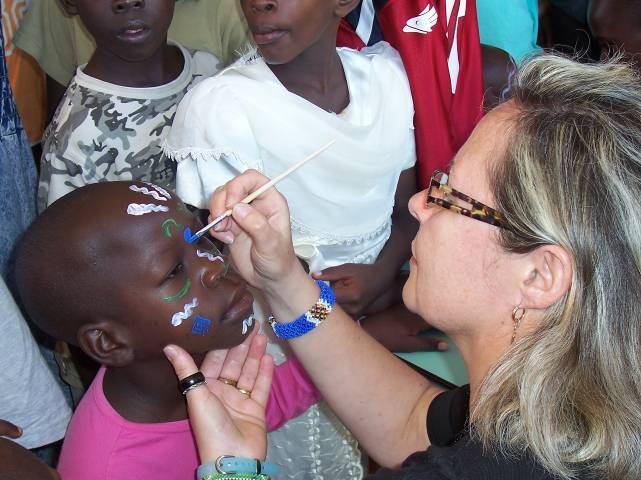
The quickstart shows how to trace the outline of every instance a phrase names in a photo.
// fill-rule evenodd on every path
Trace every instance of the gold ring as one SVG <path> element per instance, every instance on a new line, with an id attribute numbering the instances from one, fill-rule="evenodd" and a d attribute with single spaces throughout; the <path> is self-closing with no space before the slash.
<path id="1" fill-rule="evenodd" d="M 245 390 L 237 387 L 237 390 L 242 394 L 248 397 L 248 399 L 251 395 L 251 390 Z"/>
<path id="2" fill-rule="evenodd" d="M 236 388 L 237 382 L 238 381 L 230 379 L 220 376 L 222 377 L 218 377 L 218 380 L 223 383 L 227 385 L 229 385 Z"/>

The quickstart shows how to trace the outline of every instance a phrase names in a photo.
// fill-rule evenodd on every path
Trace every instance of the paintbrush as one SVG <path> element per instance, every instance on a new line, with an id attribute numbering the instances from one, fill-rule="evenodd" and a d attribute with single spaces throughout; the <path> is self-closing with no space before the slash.
<path id="1" fill-rule="evenodd" d="M 290 167 L 279 175 L 268 182 L 244 198 L 240 203 L 248 204 L 260 195 L 283 179 L 309 161 L 319 155 L 335 143 L 334 139 L 319 149 Z M 189 243 L 193 243 L 217 224 L 232 214 L 232 209 L 228 209 L 205 226 L 192 235 L 190 229 L 186 228 L 184 231 L 184 238 Z"/>

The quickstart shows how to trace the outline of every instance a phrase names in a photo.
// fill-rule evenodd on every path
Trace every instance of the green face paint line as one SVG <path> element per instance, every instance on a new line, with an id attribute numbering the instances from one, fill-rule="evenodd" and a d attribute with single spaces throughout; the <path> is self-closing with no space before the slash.
<path id="1" fill-rule="evenodd" d="M 162 224 L 162 227 L 163 233 L 166 237 L 171 238 L 172 238 L 171 227 L 174 226 L 177 230 L 182 230 L 182 226 L 176 222 L 173 218 L 168 218 L 170 219 L 166 219 Z"/>
<path id="2" fill-rule="evenodd" d="M 188 278 L 185 282 L 185 283 L 179 292 L 174 295 L 170 296 L 164 297 L 161 299 L 167 302 L 173 302 L 183 297 L 187 294 L 189 290 L 191 285 L 191 282 Z"/>

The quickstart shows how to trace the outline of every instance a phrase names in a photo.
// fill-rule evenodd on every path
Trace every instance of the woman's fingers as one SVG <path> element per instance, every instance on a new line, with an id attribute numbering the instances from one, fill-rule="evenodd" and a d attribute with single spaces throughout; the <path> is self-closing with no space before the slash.
<path id="1" fill-rule="evenodd" d="M 182 380 L 199 371 L 192 357 L 183 349 L 175 345 L 168 345 L 162 350 L 172 365 L 179 381 Z M 208 388 L 195 387 L 190 390 L 186 393 L 189 402 L 194 401 L 192 400 L 202 401 L 210 395 Z"/>
<path id="2" fill-rule="evenodd" d="M 267 339 L 264 335 L 256 335 L 251 342 L 248 354 L 240 374 L 237 385 L 237 388 L 248 392 L 252 392 L 259 370 L 261 360 L 265 354 Z"/>
<path id="3" fill-rule="evenodd" d="M 274 366 L 272 357 L 268 355 L 264 355 L 261 359 L 257 376 L 252 390 L 251 397 L 254 401 L 258 403 L 262 408 L 266 408 L 272 381 L 274 370 Z"/>

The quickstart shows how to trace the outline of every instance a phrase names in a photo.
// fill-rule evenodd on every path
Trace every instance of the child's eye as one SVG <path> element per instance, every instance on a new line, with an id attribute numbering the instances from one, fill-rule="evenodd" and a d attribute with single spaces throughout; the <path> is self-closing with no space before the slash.
<path id="1" fill-rule="evenodd" d="M 176 277 L 177 276 L 182 272 L 184 268 L 183 264 L 180 262 L 176 264 L 174 268 L 170 271 L 166 277 L 166 281 Z"/>

